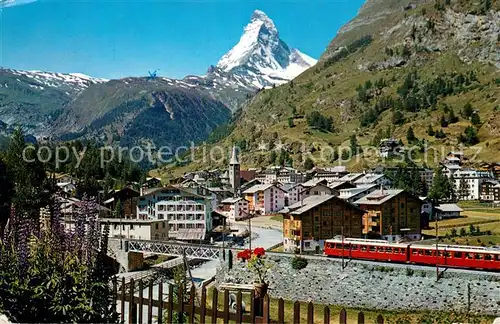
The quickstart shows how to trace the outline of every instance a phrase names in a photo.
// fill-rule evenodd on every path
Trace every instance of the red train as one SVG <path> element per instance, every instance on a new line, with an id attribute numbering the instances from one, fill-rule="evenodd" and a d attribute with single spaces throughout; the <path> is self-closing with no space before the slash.
<path id="1" fill-rule="evenodd" d="M 440 266 L 447 267 L 489 270 L 493 270 L 500 271 L 500 249 L 483 247 L 438 245 L 437 250 L 435 245 L 428 245 L 405 243 L 390 243 L 380 240 L 350 239 L 335 238 L 330 240 L 325 240 L 324 255 L 331 257 L 341 257 L 342 255 L 346 258 L 381 261 L 386 262 L 394 262 L 435 266 L 437 262 Z"/>

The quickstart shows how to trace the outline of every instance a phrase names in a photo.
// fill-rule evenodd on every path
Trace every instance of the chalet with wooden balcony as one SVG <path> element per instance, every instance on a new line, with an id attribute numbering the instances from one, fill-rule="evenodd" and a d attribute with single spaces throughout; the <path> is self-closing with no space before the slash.
<path id="1" fill-rule="evenodd" d="M 382 238 L 391 242 L 405 238 L 418 241 L 421 237 L 421 207 L 423 203 L 418 197 L 415 197 L 403 190 L 388 190 L 383 189 L 372 192 L 354 203 L 367 212 L 363 215 L 363 234 L 369 238 Z"/>
<path id="2" fill-rule="evenodd" d="M 296 253 L 318 253 L 323 250 L 324 240 L 332 238 L 337 235 L 342 235 L 357 238 L 362 237 L 362 219 L 364 211 L 340 198 L 330 195 L 312 195 L 280 211 L 284 219 L 283 224 L 284 250 Z"/>

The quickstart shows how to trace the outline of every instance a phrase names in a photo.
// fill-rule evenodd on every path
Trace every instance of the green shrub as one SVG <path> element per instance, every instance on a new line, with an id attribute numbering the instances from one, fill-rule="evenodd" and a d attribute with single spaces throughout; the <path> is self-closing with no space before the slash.
<path id="1" fill-rule="evenodd" d="M 296 270 L 300 270 L 306 268 L 308 264 L 308 260 L 302 257 L 299 257 L 297 256 L 293 258 L 291 262 L 292 268 Z"/>
<path id="2" fill-rule="evenodd" d="M 413 276 L 414 274 L 414 270 L 410 268 L 406 268 L 406 275 L 409 276 Z"/>

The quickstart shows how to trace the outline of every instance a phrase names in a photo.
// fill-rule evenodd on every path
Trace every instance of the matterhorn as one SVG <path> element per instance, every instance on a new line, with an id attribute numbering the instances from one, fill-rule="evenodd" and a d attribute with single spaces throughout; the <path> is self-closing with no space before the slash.
<path id="1" fill-rule="evenodd" d="M 250 23 L 244 28 L 244 32 L 238 44 L 222 57 L 218 63 L 216 68 L 234 76 L 248 84 L 256 88 L 264 88 L 282 84 L 291 80 L 312 66 L 316 64 L 316 60 L 302 53 L 298 50 L 290 47 L 279 37 L 279 33 L 273 21 L 263 12 L 256 9 L 252 16 Z"/>

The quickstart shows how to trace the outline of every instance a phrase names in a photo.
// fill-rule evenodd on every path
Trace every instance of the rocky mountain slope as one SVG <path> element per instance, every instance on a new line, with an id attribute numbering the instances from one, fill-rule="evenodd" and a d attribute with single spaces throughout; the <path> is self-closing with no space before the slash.
<path id="1" fill-rule="evenodd" d="M 195 86 L 183 81 L 165 78 L 158 78 L 151 80 L 144 78 L 126 78 L 97 85 L 88 89 L 67 105 L 64 112 L 54 124 L 55 134 L 63 140 L 70 140 L 78 138 L 92 138 L 108 144 L 117 143 L 123 146 L 129 146 L 150 143 L 157 147 L 164 146 L 170 146 L 172 150 L 181 145 L 188 145 L 190 141 L 198 142 L 206 138 L 214 128 L 230 119 L 232 113 L 223 103 L 215 99 Z"/>
<path id="2" fill-rule="evenodd" d="M 291 160 L 294 166 L 301 168 L 306 156 L 314 158 L 317 165 L 337 164 L 343 148 L 361 146 L 364 150 L 359 159 L 353 159 L 346 163 L 351 169 L 359 169 L 393 162 L 381 159 L 376 153 L 381 139 L 389 137 L 401 139 L 405 147 L 416 146 L 415 155 L 422 159 L 427 153 L 427 160 L 419 162 L 435 166 L 446 151 L 464 146 L 465 153 L 479 161 L 497 161 L 500 147 L 500 56 L 500 1 L 481 0 L 473 2 L 462 0 L 368 0 L 355 18 L 340 30 L 330 44 L 318 63 L 288 84 L 261 92 L 249 102 L 240 118 L 230 127 L 232 131 L 228 137 L 217 144 L 229 148 L 235 143 L 242 146 L 242 161 L 247 166 L 262 166 Z M 177 171 L 207 167 L 194 163 L 188 167 Z M 410 127 L 415 136 L 407 138 Z"/>
<path id="3" fill-rule="evenodd" d="M 24 71 L 9 69 L 2 69 L 0 72 L 0 121 L 12 126 L 19 124 L 26 128 L 28 132 L 32 132 L 38 135 L 49 130 L 52 122 L 56 120 L 63 110 L 64 106 L 90 86 L 106 82 L 108 80 L 92 78 L 82 74 L 71 74 L 53 73 L 38 71 Z"/>

